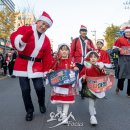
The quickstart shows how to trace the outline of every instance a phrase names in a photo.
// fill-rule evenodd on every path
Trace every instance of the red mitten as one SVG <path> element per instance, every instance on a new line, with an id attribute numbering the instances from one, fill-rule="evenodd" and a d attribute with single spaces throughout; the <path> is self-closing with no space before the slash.
<path id="1" fill-rule="evenodd" d="M 31 35 L 32 36 L 33 35 L 33 31 L 31 30 L 30 30 L 26 32 L 21 39 L 22 42 L 27 43 Z"/>

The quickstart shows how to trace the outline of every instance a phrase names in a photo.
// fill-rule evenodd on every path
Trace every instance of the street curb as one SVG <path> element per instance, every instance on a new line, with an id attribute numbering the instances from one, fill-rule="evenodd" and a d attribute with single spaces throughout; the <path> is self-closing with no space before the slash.
<path id="1" fill-rule="evenodd" d="M 6 76 L 2 77 L 0 77 L 0 80 L 2 80 L 8 77 Z"/>

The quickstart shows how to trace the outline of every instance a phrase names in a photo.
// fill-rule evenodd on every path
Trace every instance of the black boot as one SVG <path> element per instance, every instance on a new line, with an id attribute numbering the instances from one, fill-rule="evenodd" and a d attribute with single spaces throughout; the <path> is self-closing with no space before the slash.
<path id="1" fill-rule="evenodd" d="M 40 111 L 41 113 L 45 113 L 46 111 L 46 106 L 45 105 L 43 106 L 39 106 Z"/>
<path id="2" fill-rule="evenodd" d="M 83 83 L 82 84 L 82 88 L 80 93 L 81 97 L 81 99 L 84 99 L 85 98 L 84 94 L 85 92 L 86 82 L 85 82 Z"/>
<path id="3" fill-rule="evenodd" d="M 39 108 L 41 113 L 45 113 L 46 112 L 45 99 L 45 87 L 43 87 L 43 95 L 42 93 L 41 98 L 38 98 L 42 100 L 39 100 Z"/>
<path id="4" fill-rule="evenodd" d="M 27 122 L 28 121 L 32 121 L 33 119 L 33 113 L 27 113 L 25 118 Z"/>

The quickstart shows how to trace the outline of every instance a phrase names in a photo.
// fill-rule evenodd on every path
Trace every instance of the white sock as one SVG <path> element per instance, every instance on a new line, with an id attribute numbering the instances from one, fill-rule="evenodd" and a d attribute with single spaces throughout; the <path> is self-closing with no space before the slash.
<path id="1" fill-rule="evenodd" d="M 94 116 L 96 114 L 95 105 L 95 100 L 91 98 L 89 98 L 89 110 L 90 116 Z"/>
<path id="2" fill-rule="evenodd" d="M 58 104 L 57 107 L 57 113 L 61 113 L 60 112 L 62 113 L 62 104 Z"/>
<path id="3" fill-rule="evenodd" d="M 64 115 L 67 116 L 68 115 L 69 105 L 70 104 L 63 104 L 63 117 Z"/>

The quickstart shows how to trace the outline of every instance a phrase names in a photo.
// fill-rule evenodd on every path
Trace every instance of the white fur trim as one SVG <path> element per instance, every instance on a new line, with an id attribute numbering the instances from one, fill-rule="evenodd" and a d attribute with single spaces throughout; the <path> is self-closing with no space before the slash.
<path id="1" fill-rule="evenodd" d="M 120 47 L 115 46 L 114 45 L 112 49 L 116 49 L 116 48 L 120 49 Z"/>
<path id="2" fill-rule="evenodd" d="M 13 70 L 13 75 L 17 76 L 28 77 L 28 75 L 26 71 L 19 71 Z"/>
<path id="3" fill-rule="evenodd" d="M 82 87 L 82 78 L 83 77 L 79 78 L 79 91 L 81 91 Z"/>
<path id="4" fill-rule="evenodd" d="M 104 63 L 104 66 L 108 68 L 112 68 L 112 64 L 110 64 Z"/>
<path id="5" fill-rule="evenodd" d="M 87 30 L 87 28 L 85 27 L 81 27 L 80 30 L 82 29 Z"/>
<path id="6" fill-rule="evenodd" d="M 104 46 L 104 40 L 102 39 L 98 39 L 97 42 L 99 42 L 103 44 Z"/>
<path id="7" fill-rule="evenodd" d="M 61 43 L 63 44 L 59 44 L 58 47 L 58 52 L 60 48 L 60 47 L 64 45 L 68 47 L 70 51 L 70 45 L 69 45 L 65 43 Z"/>
<path id="8" fill-rule="evenodd" d="M 99 54 L 95 51 L 90 51 L 86 54 L 85 59 L 88 57 L 91 52 L 96 52 L 99 57 Z"/>
<path id="9" fill-rule="evenodd" d="M 16 71 L 15 69 L 14 74 L 14 75 L 19 76 L 27 77 L 30 78 L 43 77 L 44 73 L 42 72 L 33 72 L 32 68 L 33 68 L 34 61 L 28 61 L 27 68 L 27 72 L 23 71 Z M 40 38 L 39 40 L 38 37 L 38 36 L 36 28 L 36 24 L 34 24 L 33 26 L 32 24 L 32 29 L 34 33 L 35 45 L 35 47 L 31 55 L 29 56 L 32 57 L 37 57 L 38 54 L 43 45 L 45 37 L 45 35 L 43 32 Z"/>
<path id="10" fill-rule="evenodd" d="M 53 91 L 58 94 L 64 94 L 68 95 L 69 91 L 69 88 L 56 87 L 53 87 Z"/>
<path id="11" fill-rule="evenodd" d="M 99 93 L 93 92 L 93 91 L 89 89 L 96 97 L 101 98 L 105 97 L 105 92 L 101 92 Z"/>
<path id="12" fill-rule="evenodd" d="M 49 25 L 50 27 L 52 25 L 52 21 L 48 18 L 44 16 L 39 16 L 41 17 L 37 20 L 41 20 L 47 22 Z"/>
<path id="13" fill-rule="evenodd" d="M 17 35 L 15 39 L 14 44 L 17 50 L 19 51 L 23 51 L 25 49 L 26 43 L 22 42 L 21 39 L 23 36 L 21 35 Z"/>
<path id="14" fill-rule="evenodd" d="M 70 103 L 71 104 L 76 102 L 74 101 L 68 101 L 56 100 L 51 100 L 52 105 L 53 104 L 62 103 Z"/>
<path id="15" fill-rule="evenodd" d="M 80 39 L 80 43 L 81 47 L 82 55 L 80 64 L 83 65 L 84 64 L 83 53 L 83 48 L 81 39 L 79 38 Z M 85 40 L 86 45 L 85 46 L 85 54 L 86 56 L 86 52 L 87 42 L 89 40 Z"/>
<path id="16" fill-rule="evenodd" d="M 32 73 L 24 71 L 18 71 L 14 70 L 13 73 L 13 75 L 20 77 L 22 76 L 23 77 L 34 78 L 43 77 L 43 72 L 38 72 Z"/>
<path id="17" fill-rule="evenodd" d="M 126 30 L 123 31 L 125 32 L 130 32 L 130 29 L 126 29 Z"/>
<path id="18" fill-rule="evenodd" d="M 38 39 L 38 36 L 36 28 L 36 24 L 34 24 L 33 26 L 32 24 L 32 29 L 34 33 L 35 43 L 35 47 L 31 55 L 29 56 L 32 57 L 37 57 L 38 54 L 40 50 L 41 49 L 44 42 L 45 36 L 45 35 L 43 32 L 42 35 L 41 34 L 40 39 Z M 38 74 L 36 71 L 34 74 L 32 69 L 34 62 L 32 61 L 28 61 L 27 69 L 28 75 L 28 77 L 33 77 L 38 76 L 38 77 L 43 77 L 43 72 L 39 73 L 39 76 L 37 74 Z"/>

